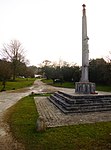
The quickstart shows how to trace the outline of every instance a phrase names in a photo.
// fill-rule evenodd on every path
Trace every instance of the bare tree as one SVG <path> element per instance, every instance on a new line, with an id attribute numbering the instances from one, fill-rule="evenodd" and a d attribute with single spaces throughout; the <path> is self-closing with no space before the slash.
<path id="1" fill-rule="evenodd" d="M 111 63 L 111 51 L 109 51 L 109 55 L 107 56 L 106 57 L 106 61 L 109 63 Z"/>
<path id="2" fill-rule="evenodd" d="M 17 71 L 18 64 L 21 62 L 24 63 L 25 61 L 25 52 L 23 48 L 21 43 L 17 40 L 10 40 L 12 41 L 8 44 L 4 44 L 3 47 L 2 52 L 2 56 L 8 60 L 6 61 L 10 61 L 12 65 L 13 75 L 13 80 L 15 80 Z"/>

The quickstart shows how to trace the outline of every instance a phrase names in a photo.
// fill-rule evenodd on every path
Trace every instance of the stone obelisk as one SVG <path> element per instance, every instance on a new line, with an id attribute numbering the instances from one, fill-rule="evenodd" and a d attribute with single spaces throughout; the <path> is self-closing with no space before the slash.
<path id="1" fill-rule="evenodd" d="M 88 43 L 89 37 L 88 39 L 87 32 L 87 23 L 86 12 L 86 8 L 85 10 L 86 5 L 84 3 L 83 5 L 83 9 L 82 24 L 82 71 L 81 82 L 88 82 L 89 81 L 88 78 L 88 72 L 89 60 L 89 56 Z"/>
<path id="2" fill-rule="evenodd" d="M 95 93 L 95 83 L 89 82 L 88 75 L 89 58 L 89 52 L 88 41 L 89 39 L 87 35 L 87 22 L 86 11 L 86 7 L 85 9 L 86 5 L 85 4 L 81 5 L 83 6 L 82 17 L 82 72 L 80 82 L 76 82 L 75 85 L 75 92 L 77 93 L 88 94 Z"/>

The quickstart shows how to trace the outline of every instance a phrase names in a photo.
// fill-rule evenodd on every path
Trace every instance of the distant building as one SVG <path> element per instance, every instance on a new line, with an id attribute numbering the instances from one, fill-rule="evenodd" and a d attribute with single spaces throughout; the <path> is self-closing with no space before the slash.
<path id="1" fill-rule="evenodd" d="M 35 73 L 35 78 L 42 78 L 44 76 L 40 75 L 36 75 Z"/>

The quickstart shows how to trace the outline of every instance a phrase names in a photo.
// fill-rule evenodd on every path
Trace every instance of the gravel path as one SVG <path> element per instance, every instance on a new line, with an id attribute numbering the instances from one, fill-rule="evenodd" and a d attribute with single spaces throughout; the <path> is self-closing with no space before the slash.
<path id="1" fill-rule="evenodd" d="M 29 90 L 27 89 L 23 94 L 22 91 L 19 90 L 15 92 L 16 91 L 8 92 L 4 92 L 0 93 L 0 150 L 24 150 L 24 149 L 23 145 L 19 143 L 13 138 L 9 128 L 8 124 L 6 124 L 3 120 L 4 115 L 7 109 L 13 105 L 19 100 L 23 97 L 28 95 L 29 94 Z"/>

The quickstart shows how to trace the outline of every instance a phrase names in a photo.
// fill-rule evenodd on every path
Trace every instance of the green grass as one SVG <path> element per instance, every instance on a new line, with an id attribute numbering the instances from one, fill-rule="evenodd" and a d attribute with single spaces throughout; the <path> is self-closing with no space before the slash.
<path id="1" fill-rule="evenodd" d="M 111 148 L 111 122 L 105 122 L 90 124 L 66 126 L 62 127 L 52 128 L 48 128 L 45 132 L 39 133 L 36 131 L 35 126 L 38 115 L 34 102 L 33 96 L 29 96 L 22 99 L 16 104 L 9 109 L 6 116 L 7 116 L 7 121 L 9 124 L 14 137 L 20 142 L 22 142 L 25 146 L 26 150 L 77 150 L 110 150 Z"/>
<path id="2" fill-rule="evenodd" d="M 61 84 L 62 83 L 57 83 L 53 84 L 53 80 L 49 79 L 50 80 L 44 79 L 42 81 L 53 86 L 59 87 L 70 88 L 74 88 L 75 86 L 73 82 L 64 82 Z"/>
<path id="3" fill-rule="evenodd" d="M 35 79 L 36 78 L 29 78 L 25 79 L 17 78 L 16 81 L 8 81 L 6 82 L 6 86 L 5 90 L 11 90 L 16 89 L 14 90 L 18 89 L 30 86 L 32 85 Z M 2 84 L 0 81 L 0 91 L 2 88 Z"/>
<path id="4" fill-rule="evenodd" d="M 29 97 L 26 97 L 22 99 L 16 104 L 10 108 L 9 109 L 5 117 L 11 128 L 11 130 L 13 134 L 17 139 L 24 144 L 30 143 L 30 139 L 33 144 L 33 141 L 31 140 L 32 136 L 35 132 L 35 125 L 38 115 L 37 111 L 36 110 L 35 104 L 32 96 L 27 96 Z"/>
<path id="5" fill-rule="evenodd" d="M 65 82 L 61 85 L 60 83 L 55 83 L 54 85 L 52 80 L 47 80 L 45 79 L 43 80 L 42 81 L 53 86 L 63 87 L 66 88 L 75 88 L 75 84 L 72 82 Z M 99 91 L 111 92 L 111 86 L 109 85 L 96 85 L 96 90 Z"/>
<path id="6" fill-rule="evenodd" d="M 96 90 L 99 91 L 111 92 L 111 86 L 103 85 L 96 85 Z"/>

